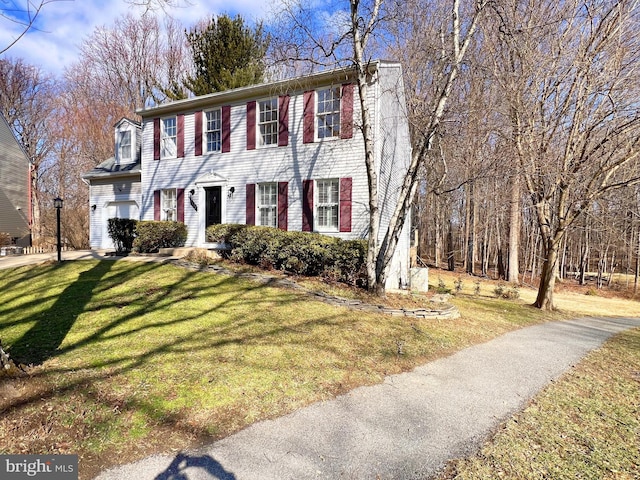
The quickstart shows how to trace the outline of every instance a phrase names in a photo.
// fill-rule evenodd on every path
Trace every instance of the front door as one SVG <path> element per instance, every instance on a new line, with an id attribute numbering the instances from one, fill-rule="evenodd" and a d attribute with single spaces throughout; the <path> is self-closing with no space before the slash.
<path id="1" fill-rule="evenodd" d="M 205 187 L 206 217 L 206 223 L 205 228 L 211 225 L 220 224 L 222 221 L 222 200 L 221 196 L 222 190 L 221 186 Z"/>

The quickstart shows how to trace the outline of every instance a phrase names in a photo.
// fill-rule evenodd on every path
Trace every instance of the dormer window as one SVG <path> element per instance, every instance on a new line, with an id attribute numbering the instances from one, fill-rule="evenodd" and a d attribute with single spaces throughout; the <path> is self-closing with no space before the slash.
<path id="1" fill-rule="evenodd" d="M 120 159 L 122 161 L 131 161 L 132 157 L 131 131 L 127 130 L 128 131 L 122 131 L 119 133 L 119 137 Z"/>

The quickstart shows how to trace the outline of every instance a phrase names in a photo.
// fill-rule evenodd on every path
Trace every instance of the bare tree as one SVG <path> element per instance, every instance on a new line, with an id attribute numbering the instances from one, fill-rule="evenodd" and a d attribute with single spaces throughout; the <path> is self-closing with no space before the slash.
<path id="1" fill-rule="evenodd" d="M 68 70 L 77 70 L 79 75 L 86 75 L 88 80 L 94 84 L 94 95 L 104 101 L 119 102 L 132 112 L 146 105 L 156 104 L 166 99 L 165 90 L 180 81 L 178 77 L 185 70 L 186 54 L 186 45 L 176 34 L 178 28 L 175 20 L 167 17 L 163 26 L 155 15 L 147 13 L 138 18 L 129 13 L 115 20 L 113 27 L 99 27 L 83 41 L 80 50 L 80 60 Z"/>
<path id="2" fill-rule="evenodd" d="M 25 0 L 23 1 L 15 1 L 11 3 L 11 7 L 0 8 L 0 18 L 5 22 L 16 24 L 19 26 L 19 31 L 11 42 L 4 47 L 0 46 L 0 55 L 3 54 L 17 43 L 29 30 L 33 29 L 36 21 L 43 8 L 47 5 L 62 0 L 42 0 L 38 2 L 31 0 Z M 8 2 L 2 2 L 5 4 Z"/>
<path id="3" fill-rule="evenodd" d="M 638 158 L 640 143 L 640 112 L 637 105 L 640 89 L 637 74 L 640 46 L 637 36 L 639 13 L 637 0 L 610 1 L 528 2 L 513 0 L 497 11 L 502 22 L 499 29 L 503 48 L 500 55 L 494 56 L 496 70 L 505 71 L 511 75 L 500 75 L 511 118 L 512 136 L 525 189 L 532 202 L 542 239 L 544 262 L 535 306 L 544 309 L 554 309 L 553 294 L 562 244 L 568 229 L 598 198 L 611 191 L 627 187 L 640 181 Z"/>
<path id="4" fill-rule="evenodd" d="M 404 178 L 395 209 L 385 232 L 380 232 L 380 206 L 377 191 L 378 178 L 374 163 L 374 141 L 372 125 L 367 103 L 367 73 L 373 50 L 384 42 L 376 33 L 381 34 L 386 22 L 408 8 L 404 3 L 394 2 L 352 0 L 338 4 L 332 30 L 314 28 L 315 17 L 311 9 L 301 1 L 286 1 L 282 14 L 286 20 L 286 26 L 280 29 L 287 41 L 275 42 L 281 52 L 287 59 L 313 66 L 354 66 L 361 109 L 361 126 L 364 142 L 364 154 L 369 186 L 369 215 L 367 268 L 369 289 L 380 295 L 384 294 L 388 270 L 420 179 L 420 167 L 429 158 L 455 82 L 460 72 L 462 64 L 487 2 L 483 0 L 475 0 L 465 17 L 458 0 L 439 10 L 440 16 L 434 16 L 442 32 L 441 51 L 424 64 L 425 75 L 431 75 L 431 89 L 414 96 L 416 103 L 421 102 L 421 122 L 411 122 L 413 150 L 410 165 Z M 423 1 L 420 12 L 431 11 Z"/>

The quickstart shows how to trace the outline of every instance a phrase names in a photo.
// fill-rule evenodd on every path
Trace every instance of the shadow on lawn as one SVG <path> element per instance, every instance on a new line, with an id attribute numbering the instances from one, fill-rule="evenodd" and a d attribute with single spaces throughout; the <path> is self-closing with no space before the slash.
<path id="1" fill-rule="evenodd" d="M 60 346 L 80 314 L 84 312 L 86 306 L 90 301 L 96 288 L 107 273 L 112 269 L 114 262 L 102 261 L 87 271 L 80 273 L 78 279 L 66 287 L 58 296 L 54 304 L 44 312 L 40 314 L 35 324 L 16 342 L 11 347 L 11 356 L 20 363 L 38 365 L 55 355 L 56 351 Z"/>
<path id="2" fill-rule="evenodd" d="M 174 459 L 167 469 L 156 476 L 154 480 L 185 480 L 189 478 L 186 473 L 187 468 L 204 470 L 208 474 L 219 480 L 236 480 L 236 476 L 223 468 L 221 464 L 208 455 L 196 456 L 191 456 L 180 452 Z"/>

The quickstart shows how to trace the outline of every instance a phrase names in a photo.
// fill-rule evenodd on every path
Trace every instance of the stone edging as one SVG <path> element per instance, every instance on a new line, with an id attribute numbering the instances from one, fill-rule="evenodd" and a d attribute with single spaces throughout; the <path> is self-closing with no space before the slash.
<path id="1" fill-rule="evenodd" d="M 446 319 L 455 319 L 460 317 L 460 313 L 454 305 L 442 303 L 442 309 L 426 309 L 422 308 L 414 309 L 400 309 L 363 302 L 359 300 L 344 298 L 306 289 L 294 281 L 288 279 L 260 273 L 237 273 L 216 265 L 202 266 L 196 263 L 180 259 L 173 262 L 177 265 L 194 270 L 203 271 L 209 271 L 257 281 L 261 283 L 278 285 L 302 291 L 316 299 L 330 305 L 344 307 L 361 311 L 413 318 Z"/>

